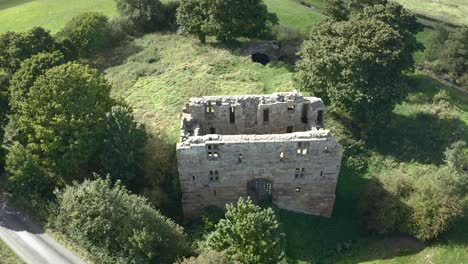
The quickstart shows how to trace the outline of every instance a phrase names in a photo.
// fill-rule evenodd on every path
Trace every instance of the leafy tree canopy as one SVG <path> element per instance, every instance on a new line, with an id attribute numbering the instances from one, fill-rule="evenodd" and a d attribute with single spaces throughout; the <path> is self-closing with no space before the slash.
<path id="1" fill-rule="evenodd" d="M 349 15 L 347 19 L 328 20 L 313 29 L 308 38 L 304 41 L 301 53 L 302 60 L 297 63 L 298 74 L 294 77 L 297 86 L 320 97 L 333 107 L 347 113 L 356 120 L 365 128 L 384 125 L 388 122 L 393 108 L 407 96 L 407 89 L 403 72 L 413 70 L 414 66 L 413 53 L 424 48 L 413 35 L 422 29 L 417 23 L 414 15 L 406 11 L 397 3 L 382 1 L 368 1 L 355 3 L 348 0 Z"/>
<path id="2" fill-rule="evenodd" d="M 98 51 L 102 50 L 110 45 L 110 41 L 108 29 L 108 18 L 103 14 L 96 12 L 86 12 L 72 18 L 58 34 L 61 38 L 70 40 L 76 47 L 80 56 L 83 57 L 88 57 L 95 54 Z"/>
<path id="3" fill-rule="evenodd" d="M 183 0 L 178 10 L 177 17 L 180 33 L 195 35 L 204 43 L 206 36 L 211 35 L 216 36 L 218 40 L 225 41 L 234 39 L 238 37 L 244 37 L 255 38 L 264 36 L 269 30 L 271 25 L 277 24 L 278 20 L 275 14 L 269 13 L 266 6 L 262 0 L 227 0 L 223 1 L 213 0 Z"/>
<path id="4" fill-rule="evenodd" d="M 49 32 L 42 28 L 37 27 L 23 33 L 8 32 L 0 36 L 0 68 L 6 71 L 7 73 L 12 74 L 19 68 L 22 61 L 40 52 L 51 52 L 59 49 L 60 45 L 50 34 Z"/>
<path id="5" fill-rule="evenodd" d="M 173 263 L 178 256 L 184 256 L 187 252 L 186 238 L 181 227 L 152 207 L 145 198 L 130 193 L 118 182 L 113 186 L 109 177 L 108 179 L 86 180 L 80 184 L 76 183 L 67 187 L 57 194 L 58 210 L 55 223 L 56 227 L 78 243 L 96 253 L 100 263 Z"/>
<path id="6" fill-rule="evenodd" d="M 14 112 L 18 111 L 18 109 L 21 104 L 25 99 L 30 89 L 33 85 L 36 79 L 41 75 L 47 70 L 54 67 L 66 63 L 65 59 L 61 52 L 55 51 L 51 53 L 39 53 L 30 57 L 22 62 L 20 67 L 18 71 L 13 75 L 11 80 L 9 89 L 10 101 L 10 105 Z"/>
<path id="7" fill-rule="evenodd" d="M 216 226 L 216 230 L 210 234 L 207 243 L 209 247 L 217 251 L 225 251 L 228 256 L 233 260 L 248 264 L 254 264 L 258 263 L 269 264 L 276 264 L 283 260 L 284 256 L 285 234 L 281 232 L 280 227 L 272 208 L 263 209 L 253 204 L 249 197 L 244 201 L 241 197 L 236 205 L 230 204 L 226 206 L 227 210 L 224 218 Z"/>
<path id="8" fill-rule="evenodd" d="M 32 153 L 40 158 L 44 166 L 61 175 L 71 177 L 80 170 L 88 170 L 91 165 L 91 158 L 97 151 L 102 140 L 103 126 L 106 115 L 110 110 L 113 102 L 109 95 L 110 91 L 110 86 L 107 81 L 94 70 L 86 66 L 76 63 L 67 63 L 48 70 L 36 80 L 25 100 L 20 105 L 18 124 L 19 139 Z"/>
<path id="9" fill-rule="evenodd" d="M 464 27 L 460 28 L 449 34 L 449 36 L 443 47 L 443 49 L 440 55 L 440 59 L 444 69 L 448 74 L 451 79 L 455 79 L 460 77 L 468 72 L 468 27 Z"/>
<path id="10" fill-rule="evenodd" d="M 163 4 L 158 0 L 115 0 L 117 4 L 117 9 L 122 16 L 127 17 L 141 30 L 145 32 L 150 32 L 160 27 L 160 25 L 163 20 Z"/>
<path id="11" fill-rule="evenodd" d="M 147 140 L 147 136 L 144 127 L 137 124 L 132 115 L 130 107 L 119 106 L 113 106 L 110 112 L 106 114 L 106 120 L 104 132 L 105 137 L 100 151 L 101 169 L 103 174 L 110 174 L 112 178 L 120 180 L 130 189 L 137 191 L 142 189 L 144 181 L 143 176 L 144 148 Z"/>

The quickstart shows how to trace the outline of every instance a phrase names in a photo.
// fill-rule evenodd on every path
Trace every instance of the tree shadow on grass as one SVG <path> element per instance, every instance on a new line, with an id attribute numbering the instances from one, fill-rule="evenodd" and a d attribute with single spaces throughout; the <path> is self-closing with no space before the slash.
<path id="1" fill-rule="evenodd" d="M 389 155 L 401 161 L 408 162 L 416 161 L 421 163 L 438 165 L 443 163 L 444 150 L 452 143 L 458 140 L 467 139 L 467 134 L 468 128 L 464 122 L 458 118 L 448 117 L 441 117 L 434 113 L 428 113 L 422 112 L 409 116 L 394 114 L 390 125 L 383 129 L 376 131 L 369 135 L 366 143 L 371 148 L 384 155 Z"/>
<path id="2" fill-rule="evenodd" d="M 1 1 L 0 2 L 0 11 L 3 10 L 24 4 L 33 1 L 31 0 L 3 0 Z"/>

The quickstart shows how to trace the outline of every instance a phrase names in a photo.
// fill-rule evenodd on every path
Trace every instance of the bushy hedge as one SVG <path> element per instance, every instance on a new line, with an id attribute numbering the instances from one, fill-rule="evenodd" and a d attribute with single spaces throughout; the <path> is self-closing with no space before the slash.
<path id="1" fill-rule="evenodd" d="M 371 179 L 361 196 L 358 208 L 359 219 L 368 231 L 375 234 L 387 234 L 398 231 L 408 233 L 422 240 L 429 240 L 437 237 L 451 227 L 454 221 L 463 214 L 463 197 L 466 193 L 462 192 L 460 176 L 455 170 L 443 166 L 439 168 L 432 166 L 426 170 L 411 172 L 392 171 Z"/>
<path id="2" fill-rule="evenodd" d="M 80 184 L 76 183 L 57 193 L 58 201 L 58 210 L 55 222 L 56 227 L 76 242 L 89 249 L 100 258 L 100 263 L 173 263 L 178 256 L 184 256 L 187 252 L 186 240 L 183 229 L 151 206 L 146 199 L 128 192 L 119 182 L 113 186 L 110 179 L 98 179 L 93 181 L 87 180 Z"/>
<path id="3" fill-rule="evenodd" d="M 72 18 L 58 34 L 58 36 L 64 39 L 68 39 L 75 45 L 78 50 L 80 57 L 88 57 L 93 55 L 97 52 L 102 50 L 110 45 L 110 35 L 108 31 L 108 18 L 103 14 L 95 12 L 86 12 Z"/>

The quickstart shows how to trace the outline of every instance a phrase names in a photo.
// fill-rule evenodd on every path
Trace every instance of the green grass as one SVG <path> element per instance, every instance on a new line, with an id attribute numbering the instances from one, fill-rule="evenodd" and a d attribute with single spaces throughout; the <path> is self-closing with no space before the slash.
<path id="1" fill-rule="evenodd" d="M 90 11 L 98 11 L 110 16 L 114 16 L 116 12 L 115 4 L 114 0 L 75 0 L 71 1 L 57 0 L 0 0 L 0 33 L 8 31 L 25 31 L 35 26 L 40 26 L 49 29 L 53 33 L 57 32 L 74 16 L 80 13 Z"/>
<path id="2" fill-rule="evenodd" d="M 83 12 L 92 11 L 101 12 L 111 17 L 117 14 L 114 0 L 76 0 L 72 1 L 54 0 L 2 0 L 0 3 L 0 33 L 8 31 L 25 31 L 35 26 L 41 26 L 48 29 L 53 33 L 57 32 L 74 16 Z M 269 10 L 278 14 L 281 24 L 305 31 L 321 20 L 321 14 L 292 0 L 265 0 Z"/>
<path id="3" fill-rule="evenodd" d="M 0 238 L 0 264 L 23 264 L 24 262 L 7 246 Z"/>
<path id="4" fill-rule="evenodd" d="M 464 0 L 396 0 L 399 2 L 405 7 L 417 13 L 443 21 L 448 22 L 455 24 L 462 25 L 468 25 L 468 1 Z"/>
<path id="5" fill-rule="evenodd" d="M 443 149 L 453 141 L 463 138 L 468 140 L 468 98 L 421 73 L 417 72 L 410 76 L 411 90 L 407 99 L 395 109 L 392 121 L 387 128 L 367 140 L 363 147 L 370 155 L 365 161 L 369 164 L 368 169 L 363 171 L 344 164 L 339 179 L 336 202 L 333 217 L 329 219 L 280 211 L 280 217 L 288 239 L 287 254 L 291 263 L 356 263 L 360 262 L 381 263 L 460 263 L 459 260 L 468 258 L 467 239 L 462 235 L 467 233 L 467 217 L 463 218 L 456 226 L 436 243 L 427 243 L 423 248 L 389 247 L 390 239 L 382 237 L 368 237 L 357 224 L 354 212 L 359 194 L 370 175 L 384 171 L 403 170 L 407 171 L 427 169 L 442 163 Z M 238 94 L 253 94 L 292 90 L 292 73 L 286 65 L 279 64 L 264 66 L 251 63 L 247 56 L 237 49 L 229 49 L 213 42 L 206 45 L 199 44 L 197 40 L 170 34 L 152 34 L 136 40 L 102 58 L 98 65 L 113 84 L 113 96 L 122 97 L 135 109 L 137 118 L 146 124 L 151 133 L 157 136 L 151 144 L 159 165 L 163 159 L 174 169 L 175 161 L 172 150 L 179 137 L 180 111 L 190 96 Z M 326 124 L 341 141 L 347 146 L 357 140 L 352 135 L 353 128 L 329 115 Z M 352 240 L 352 250 L 340 254 L 335 253 L 336 243 L 344 242 Z M 433 98 L 441 89 L 447 92 L 446 101 L 433 102 Z"/>
<path id="6" fill-rule="evenodd" d="M 278 16 L 280 24 L 299 30 L 303 32 L 308 32 L 312 26 L 318 23 L 322 20 L 323 16 L 317 11 L 302 5 L 297 2 L 290 0 L 265 0 L 265 4 L 266 3 L 270 12 L 275 12 Z"/>

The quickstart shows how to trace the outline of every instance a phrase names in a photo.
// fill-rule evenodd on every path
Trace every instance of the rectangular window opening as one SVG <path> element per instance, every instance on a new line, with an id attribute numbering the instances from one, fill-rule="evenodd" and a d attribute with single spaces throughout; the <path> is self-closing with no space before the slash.
<path id="1" fill-rule="evenodd" d="M 317 114 L 316 126 L 321 127 L 323 127 L 323 110 L 319 110 Z"/>
<path id="2" fill-rule="evenodd" d="M 280 161 L 283 161 L 284 159 L 284 152 L 281 152 L 280 155 Z"/>
<path id="3" fill-rule="evenodd" d="M 292 133 L 293 131 L 293 126 L 288 126 L 287 129 L 287 133 Z"/>
<path id="4" fill-rule="evenodd" d="M 299 142 L 298 144 L 297 151 L 297 155 L 307 155 L 308 151 L 309 144 L 307 143 Z"/>
<path id="5" fill-rule="evenodd" d="M 231 106 L 230 109 L 230 123 L 233 124 L 235 123 L 235 107 Z"/>
<path id="6" fill-rule="evenodd" d="M 295 110 L 295 106 L 293 101 L 290 101 L 286 104 L 288 104 L 288 111 L 294 111 Z"/>
<path id="7" fill-rule="evenodd" d="M 263 110 L 263 121 L 264 123 L 268 123 L 269 121 L 269 109 L 267 108 Z"/>
<path id="8" fill-rule="evenodd" d="M 209 144 L 211 145 L 207 145 L 207 155 L 209 159 L 218 159 L 219 155 L 219 148 L 217 144 Z"/>
<path id="9" fill-rule="evenodd" d="M 205 103 L 205 112 L 208 113 L 214 113 L 214 108 L 211 102 L 207 102 L 209 103 Z"/>
<path id="10" fill-rule="evenodd" d="M 241 163 L 243 158 L 243 155 L 242 154 L 238 154 L 238 162 Z"/>

